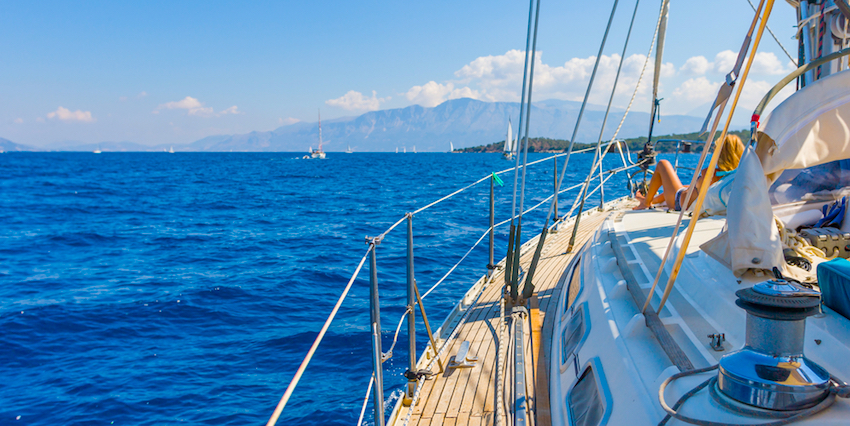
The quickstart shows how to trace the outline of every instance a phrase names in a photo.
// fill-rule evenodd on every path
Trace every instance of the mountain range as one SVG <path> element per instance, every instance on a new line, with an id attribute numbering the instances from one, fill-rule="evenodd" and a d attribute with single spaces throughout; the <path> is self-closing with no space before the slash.
<path id="1" fill-rule="evenodd" d="M 415 105 L 403 108 L 368 112 L 356 117 L 348 117 L 325 121 L 322 125 L 325 151 L 343 151 L 349 146 L 357 152 L 386 152 L 415 147 L 419 152 L 432 151 L 447 152 L 451 141 L 456 149 L 491 143 L 504 140 L 508 119 L 513 122 L 515 136 L 518 131 L 519 102 L 487 102 L 465 98 L 447 101 L 430 108 Z M 216 152 L 229 151 L 284 151 L 305 152 L 318 145 L 318 123 L 299 122 L 269 131 L 258 131 L 242 134 L 210 136 L 184 145 L 173 145 L 175 151 Z M 531 114 L 529 135 L 562 139 L 571 138 L 581 103 L 572 101 L 548 100 L 533 103 Z M 0 147 L 7 151 L 22 150 L 92 151 L 96 148 L 106 151 L 164 151 L 171 145 L 150 146 L 127 141 L 87 144 L 71 141 L 59 142 L 42 150 L 0 139 Z M 703 118 L 686 115 L 664 115 L 654 128 L 655 135 L 694 132 L 701 127 Z M 585 110 L 581 126 L 576 139 L 580 142 L 596 142 L 604 116 L 604 106 L 589 104 Z M 648 133 L 649 113 L 631 111 L 618 134 L 619 138 L 644 136 Z M 603 138 L 611 138 L 625 112 L 620 109 L 610 113 Z"/>

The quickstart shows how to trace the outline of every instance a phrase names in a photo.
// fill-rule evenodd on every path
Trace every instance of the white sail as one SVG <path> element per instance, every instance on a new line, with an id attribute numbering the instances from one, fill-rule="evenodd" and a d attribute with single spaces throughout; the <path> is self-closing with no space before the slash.
<path id="1" fill-rule="evenodd" d="M 513 148 L 514 142 L 512 138 L 512 128 L 510 118 L 509 121 L 504 147 L 504 152 L 508 153 L 513 152 Z"/>
<path id="2" fill-rule="evenodd" d="M 450 140 L 450 152 L 454 152 L 454 149 L 453 144 Z"/>

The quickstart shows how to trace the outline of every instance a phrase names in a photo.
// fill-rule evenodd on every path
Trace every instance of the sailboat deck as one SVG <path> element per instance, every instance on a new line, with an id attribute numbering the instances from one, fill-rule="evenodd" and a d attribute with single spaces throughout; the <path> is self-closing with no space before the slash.
<path id="1" fill-rule="evenodd" d="M 495 425 L 496 382 L 501 292 L 504 279 L 504 269 L 495 271 L 493 283 L 486 287 L 477 302 L 470 309 L 467 320 L 457 325 L 459 329 L 456 337 L 444 353 L 444 365 L 452 360 L 463 341 L 470 341 L 470 356 L 479 358 L 474 368 L 450 368 L 426 381 L 408 424 L 425 426 L 442 425 Z M 582 217 L 573 252 L 566 253 L 573 226 L 562 226 L 560 232 L 548 235 L 534 279 L 536 299 L 540 311 L 534 309 L 534 299 L 530 311 L 533 330 L 526 330 L 525 345 L 529 406 L 537 419 L 536 425 L 549 426 L 548 357 L 555 315 L 548 314 L 556 308 L 566 277 L 564 271 L 582 246 L 609 215 L 611 211 L 596 211 Z M 537 238 L 522 248 L 521 266 L 525 271 L 532 261 Z M 396 419 L 406 419 L 410 407 L 401 407 Z M 530 336 L 533 332 L 541 336 L 533 349 Z"/>

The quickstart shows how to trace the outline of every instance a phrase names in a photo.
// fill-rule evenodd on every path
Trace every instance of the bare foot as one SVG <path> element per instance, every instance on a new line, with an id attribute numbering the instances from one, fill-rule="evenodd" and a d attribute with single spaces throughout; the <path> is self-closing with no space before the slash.
<path id="1" fill-rule="evenodd" d="M 646 197 L 639 192 L 635 192 L 635 199 L 639 200 L 639 205 L 633 208 L 633 210 L 642 210 L 648 208 L 648 206 L 646 203 Z"/>

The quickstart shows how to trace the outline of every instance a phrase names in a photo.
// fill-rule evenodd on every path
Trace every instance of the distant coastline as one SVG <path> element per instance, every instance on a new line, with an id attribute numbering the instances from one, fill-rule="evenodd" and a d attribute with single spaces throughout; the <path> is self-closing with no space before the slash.
<path id="1" fill-rule="evenodd" d="M 535 153 L 560 153 L 565 152 L 569 147 L 569 141 L 561 139 L 539 138 L 529 138 L 528 152 Z M 504 146 L 504 140 L 489 144 L 457 149 L 453 152 L 464 153 L 499 153 L 503 152 Z M 655 141 L 666 139 L 689 140 L 699 140 L 697 132 L 683 134 L 675 134 L 655 136 L 651 139 Z M 641 150 L 647 141 L 647 137 L 640 137 L 636 138 L 629 138 L 623 140 L 627 145 L 630 151 Z M 675 144 L 671 143 L 663 143 L 655 145 L 658 152 L 675 152 Z M 749 130 L 729 131 L 729 133 L 739 136 L 742 140 L 746 140 L 749 136 Z M 576 142 L 573 150 L 579 150 L 594 147 L 596 144 Z M 692 152 L 697 153 L 702 152 L 702 144 L 693 146 Z"/>

